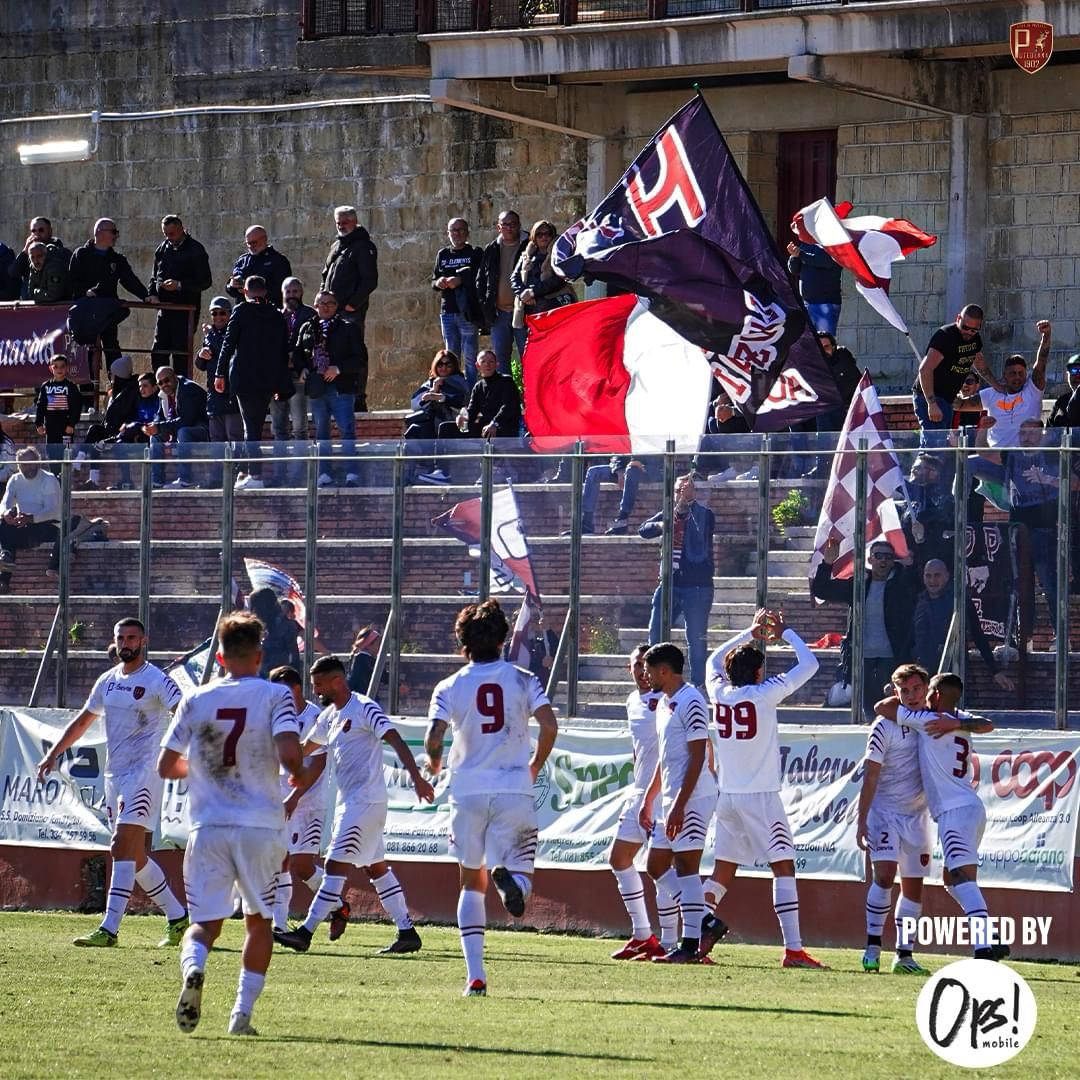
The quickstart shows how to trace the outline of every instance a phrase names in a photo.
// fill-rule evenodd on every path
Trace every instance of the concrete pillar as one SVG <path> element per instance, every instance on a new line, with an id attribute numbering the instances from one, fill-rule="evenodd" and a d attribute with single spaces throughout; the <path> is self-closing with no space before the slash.
<path id="1" fill-rule="evenodd" d="M 948 224 L 946 296 L 945 321 L 950 321 L 965 303 L 986 304 L 985 260 L 988 249 L 988 210 L 987 193 L 988 171 L 988 121 L 986 117 L 967 115 L 955 115 L 950 118 L 951 149 Z"/>
<path id="2" fill-rule="evenodd" d="M 627 163 L 624 159 L 622 140 L 610 138 L 594 138 L 587 141 L 585 213 L 588 213 L 599 204 L 612 188 L 625 170 Z M 590 299 L 602 297 L 606 295 L 604 282 L 596 282 L 585 287 L 585 296 Z"/>

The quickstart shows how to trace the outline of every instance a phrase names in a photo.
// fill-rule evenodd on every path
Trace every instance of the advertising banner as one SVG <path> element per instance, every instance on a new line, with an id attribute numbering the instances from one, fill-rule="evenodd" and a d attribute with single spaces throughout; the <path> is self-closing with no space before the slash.
<path id="1" fill-rule="evenodd" d="M 69 378 L 78 383 L 89 380 L 88 349 L 68 337 L 66 322 L 70 304 L 46 305 L 20 304 L 0 304 L 0 389 L 35 386 L 49 379 L 48 362 L 55 353 L 65 353 L 70 361 Z"/>

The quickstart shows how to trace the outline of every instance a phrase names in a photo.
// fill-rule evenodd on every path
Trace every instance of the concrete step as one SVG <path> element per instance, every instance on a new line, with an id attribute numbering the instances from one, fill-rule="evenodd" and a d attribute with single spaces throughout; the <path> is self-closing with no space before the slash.
<path id="1" fill-rule="evenodd" d="M 799 578 L 805 583 L 808 578 L 808 570 L 811 552 L 803 550 L 770 549 L 767 554 L 768 573 L 772 577 Z M 756 552 L 750 552 L 745 566 L 747 575 L 756 578 L 759 560 Z"/>

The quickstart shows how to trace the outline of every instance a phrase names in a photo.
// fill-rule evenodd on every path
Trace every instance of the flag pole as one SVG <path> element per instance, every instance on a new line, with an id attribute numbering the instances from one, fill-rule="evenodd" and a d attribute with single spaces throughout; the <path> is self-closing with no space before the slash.
<path id="1" fill-rule="evenodd" d="M 917 362 L 921 365 L 923 359 L 923 355 L 914 343 L 909 333 L 905 333 L 904 336 Z"/>

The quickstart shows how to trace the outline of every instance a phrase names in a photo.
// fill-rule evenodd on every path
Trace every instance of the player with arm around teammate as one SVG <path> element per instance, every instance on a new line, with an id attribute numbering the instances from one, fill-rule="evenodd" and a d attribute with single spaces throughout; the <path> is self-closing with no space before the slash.
<path id="1" fill-rule="evenodd" d="M 773 903 L 785 945 L 782 967 L 820 969 L 825 967 L 802 948 L 795 869 L 795 851 L 789 823 L 780 795 L 780 763 L 777 706 L 812 678 L 818 667 L 817 659 L 795 631 L 785 626 L 782 614 L 764 608 L 758 612 L 751 627 L 713 651 L 707 663 L 707 684 L 716 719 L 716 759 L 719 789 L 716 825 L 716 867 L 706 887 L 718 905 L 731 887 L 739 865 L 751 865 L 757 860 L 768 862 L 773 874 Z M 752 643 L 754 638 L 771 644 L 783 638 L 795 651 L 796 665 L 785 673 L 765 678 L 765 654 Z"/>
<path id="2" fill-rule="evenodd" d="M 538 829 L 532 788 L 552 749 L 557 735 L 556 715 L 534 674 L 500 659 L 510 629 L 504 613 L 495 599 L 461 609 L 455 623 L 455 634 L 467 664 L 434 687 L 425 742 L 429 771 L 435 776 L 441 771 L 446 730 L 451 728 L 452 744 L 447 765 L 450 771 L 450 851 L 459 863 L 460 889 L 457 918 L 467 973 L 463 997 L 486 997 L 487 978 L 483 960 L 488 872 L 509 915 L 520 918 L 531 893 Z M 535 718 L 540 728 L 535 750 L 530 746 L 529 717 Z"/>
<path id="3" fill-rule="evenodd" d="M 652 646 L 644 656 L 649 684 L 663 695 L 656 709 L 658 759 L 651 782 L 642 800 L 639 820 L 643 830 L 651 836 L 647 870 L 657 886 L 658 906 L 678 904 L 684 927 L 679 945 L 653 960 L 659 963 L 691 964 L 709 962 L 705 953 L 698 953 L 704 932 L 716 941 L 727 931 L 727 927 L 707 914 L 699 871 L 707 830 L 715 809 L 716 780 L 706 763 L 708 740 L 708 708 L 700 692 L 683 678 L 684 655 L 674 644 L 667 642 Z M 656 796 L 661 795 L 661 811 L 654 819 L 653 807 Z"/>
<path id="4" fill-rule="evenodd" d="M 295 876 L 305 883 L 314 896 L 323 878 L 323 870 L 315 864 L 320 853 L 325 810 L 327 754 L 323 751 L 304 758 L 305 774 L 311 785 L 301 789 L 290 784 L 291 776 L 283 767 L 281 772 L 282 794 L 287 821 L 286 838 L 288 852 L 282 867 L 277 876 L 274 906 L 274 930 L 287 932 Z M 285 685 L 293 696 L 301 742 L 305 742 L 320 714 L 319 708 L 305 699 L 302 692 L 303 680 L 295 668 L 282 665 L 271 670 L 268 677 L 270 682 Z M 343 933 L 350 913 L 346 906 L 331 914 L 331 940 Z"/>
<path id="5" fill-rule="evenodd" d="M 409 748 L 375 700 L 349 690 L 344 664 L 336 656 L 323 655 L 310 667 L 313 687 L 323 710 L 305 745 L 306 754 L 325 744 L 333 758 L 338 794 L 333 830 L 325 862 L 323 878 L 303 923 L 290 932 L 274 934 L 277 943 L 304 953 L 309 948 L 313 932 L 327 915 L 338 911 L 338 922 L 331 922 L 332 940 L 344 930 L 343 897 L 347 874 L 352 866 L 364 869 L 385 911 L 394 921 L 398 931 L 395 940 L 379 951 L 386 956 L 419 951 L 422 942 L 411 920 L 403 890 L 385 857 L 383 836 L 387 812 L 387 793 L 383 767 L 383 742 L 391 746 L 410 777 L 419 800 L 431 803 L 435 797 L 433 787 L 420 771 Z"/>
<path id="6" fill-rule="evenodd" d="M 193 923 L 183 937 L 180 955 L 182 987 L 176 1010 L 177 1026 L 188 1034 L 199 1024 L 207 958 L 233 908 L 234 882 L 242 897 L 245 930 L 240 981 L 227 1032 L 234 1035 L 256 1035 L 250 1016 L 264 985 L 272 951 L 271 921 L 276 876 L 285 854 L 280 768 L 284 767 L 293 777 L 302 775 L 303 761 L 293 699 L 287 688 L 256 677 L 261 665 L 263 624 L 248 612 L 235 612 L 220 619 L 216 635 L 226 676 L 185 695 L 162 742 L 157 771 L 165 779 L 187 779 L 191 824 L 183 868 Z"/>
<path id="7" fill-rule="evenodd" d="M 178 945 L 188 925 L 188 912 L 171 890 L 159 865 L 147 855 L 147 841 L 159 819 L 163 783 L 156 770 L 157 748 L 182 694 L 172 678 L 146 659 L 146 630 L 137 618 L 124 618 L 114 626 L 114 642 L 119 663 L 98 678 L 82 711 L 74 718 L 37 768 L 39 782 L 49 773 L 68 749 L 76 744 L 99 715 L 104 717 L 107 755 L 105 773 L 106 810 L 113 833 L 110 848 L 113 861 L 104 919 L 98 929 L 73 941 L 81 947 L 111 947 L 117 944 L 120 924 L 136 882 L 167 915 L 166 935 L 158 945 L 162 947 Z"/>
<path id="8" fill-rule="evenodd" d="M 928 710 L 912 710 L 894 696 L 877 703 L 876 712 L 918 732 L 919 764 L 930 812 L 936 822 L 944 860 L 944 883 L 946 890 L 968 917 L 975 959 L 998 959 L 1009 954 L 1006 946 L 996 946 L 988 940 L 988 906 L 977 883 L 978 849 L 985 826 L 985 808 L 971 782 L 971 757 L 974 751 L 970 734 L 992 732 L 993 724 L 987 719 L 958 709 L 964 682 L 954 673 L 940 673 L 929 679 Z"/>
<path id="9" fill-rule="evenodd" d="M 863 764 L 863 777 L 858 806 L 857 844 L 871 856 L 872 878 L 866 901 L 867 944 L 861 961 L 864 972 L 879 972 L 883 929 L 891 907 L 891 891 L 899 868 L 901 890 L 895 907 L 896 955 L 891 967 L 892 973 L 926 975 L 931 973 L 914 959 L 910 936 L 904 933 L 904 918 L 916 919 L 921 915 L 923 880 L 931 852 L 930 819 L 919 763 L 917 732 L 878 715 L 870 727 Z M 928 673 L 917 664 L 903 664 L 892 673 L 891 682 L 902 705 L 912 709 L 924 709 L 928 690 Z"/>

